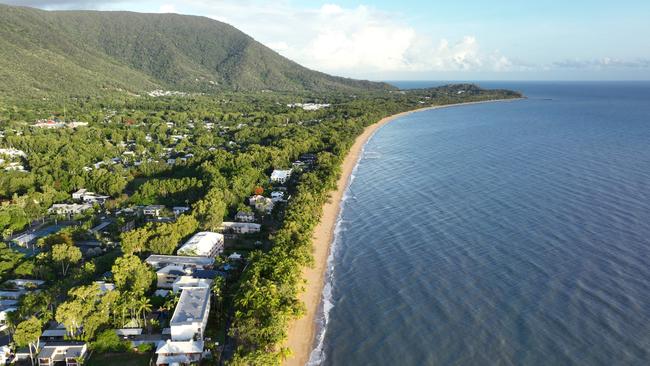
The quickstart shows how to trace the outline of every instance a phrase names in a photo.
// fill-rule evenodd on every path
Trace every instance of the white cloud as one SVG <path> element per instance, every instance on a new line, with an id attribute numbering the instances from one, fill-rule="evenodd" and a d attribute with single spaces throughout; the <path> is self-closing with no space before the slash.
<path id="1" fill-rule="evenodd" d="M 232 0 L 220 1 L 214 4 L 194 0 L 189 2 L 193 7 L 204 9 L 207 16 L 229 23 L 248 33 L 274 50 L 308 67 L 329 72 L 348 75 L 401 71 L 505 70 L 513 65 L 505 56 L 482 52 L 475 37 L 469 35 L 459 40 L 452 41 L 423 34 L 396 16 L 365 5 L 348 8 L 335 4 L 325 4 L 318 8 L 297 7 L 287 1 L 271 5 L 256 1 L 237 2 Z"/>
<path id="2" fill-rule="evenodd" d="M 178 11 L 176 9 L 175 5 L 171 4 L 164 4 L 162 5 L 161 5 L 158 12 L 161 13 L 177 13 Z"/>
<path id="3" fill-rule="evenodd" d="M 587 60 L 581 59 L 566 60 L 553 63 L 554 67 L 562 69 L 591 69 L 595 70 L 612 69 L 645 69 L 650 68 L 650 59 L 623 60 L 609 57 L 605 57 L 600 59 Z"/>

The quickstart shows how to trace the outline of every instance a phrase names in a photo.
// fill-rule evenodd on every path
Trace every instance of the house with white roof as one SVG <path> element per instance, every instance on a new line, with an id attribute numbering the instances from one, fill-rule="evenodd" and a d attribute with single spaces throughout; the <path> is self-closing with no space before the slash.
<path id="1" fill-rule="evenodd" d="M 93 205 L 88 203 L 80 204 L 53 204 L 48 211 L 50 213 L 54 213 L 58 215 L 74 215 L 82 213 L 93 208 Z"/>
<path id="2" fill-rule="evenodd" d="M 18 149 L 10 148 L 0 148 L 0 155 L 5 155 L 11 157 L 23 157 L 23 158 L 27 156 L 24 151 Z"/>
<path id="3" fill-rule="evenodd" d="M 160 216 L 161 211 L 165 209 L 165 205 L 149 205 L 147 206 L 146 206 L 142 209 L 142 213 L 146 216 L 152 216 L 156 217 Z"/>
<path id="4" fill-rule="evenodd" d="M 274 183 L 284 184 L 290 178 L 292 171 L 292 169 L 285 170 L 281 170 L 275 169 L 272 173 L 270 179 L 271 182 Z"/>
<path id="5" fill-rule="evenodd" d="M 223 252 L 224 246 L 224 236 L 218 233 L 205 231 L 207 232 L 199 232 L 194 235 L 182 246 L 178 249 L 177 254 L 182 255 L 195 256 L 214 257 Z"/>
<path id="6" fill-rule="evenodd" d="M 284 201 L 285 193 L 286 192 L 280 191 L 274 191 L 272 192 L 271 193 L 271 198 L 274 203 L 280 202 Z"/>
<path id="7" fill-rule="evenodd" d="M 211 257 L 191 256 L 183 256 L 161 255 L 154 254 L 156 255 L 150 255 L 145 261 L 155 269 L 159 269 L 171 265 L 176 265 L 181 267 L 184 269 L 188 268 L 195 269 L 205 269 L 212 266 L 214 263 L 215 259 Z"/>
<path id="8" fill-rule="evenodd" d="M 83 361 L 87 355 L 87 344 L 79 342 L 54 342 L 50 343 L 46 343 L 37 356 L 39 366 L 52 366 L 56 363 L 65 362 L 65 366 L 78 366 L 84 363 Z"/>
<path id="9" fill-rule="evenodd" d="M 204 341 L 176 341 L 168 340 L 159 342 L 156 351 L 157 357 L 156 364 L 157 366 L 180 365 L 188 365 L 200 362 L 204 349 Z"/>
<path id="10" fill-rule="evenodd" d="M 40 287 L 46 282 L 42 280 L 24 279 L 11 279 L 4 282 L 3 285 L 5 287 L 14 287 L 18 289 L 25 290 L 34 289 Z"/>
<path id="11" fill-rule="evenodd" d="M 9 314 L 10 313 L 16 311 L 18 307 L 18 303 L 16 300 L 14 305 L 9 305 L 9 302 L 7 302 L 4 299 L 5 305 L 0 305 L 0 332 L 7 328 L 7 318 Z"/>
<path id="12" fill-rule="evenodd" d="M 241 222 L 254 222 L 256 221 L 254 212 L 239 211 L 235 216 L 235 220 Z"/>
<path id="13" fill-rule="evenodd" d="M 178 216 L 187 212 L 190 210 L 190 207 L 184 206 L 176 206 L 172 208 L 174 215 Z"/>
<path id="14" fill-rule="evenodd" d="M 172 286 L 172 292 L 177 293 L 186 289 L 191 288 L 206 288 L 210 289 L 213 281 L 210 279 L 203 278 L 199 278 L 189 275 L 184 275 L 186 276 L 181 276 L 176 279 Z"/>
<path id="15" fill-rule="evenodd" d="M 274 202 L 270 198 L 259 195 L 254 195 L 256 196 L 249 197 L 249 202 L 250 206 L 254 207 L 257 211 L 269 214 L 271 213 L 274 207 Z"/>
<path id="16" fill-rule="evenodd" d="M 82 200 L 83 196 L 86 194 L 87 190 L 82 188 L 72 193 L 72 199 L 75 200 Z"/>
<path id="17" fill-rule="evenodd" d="M 0 365 L 5 365 L 9 361 L 11 354 L 11 350 L 8 345 L 4 345 L 0 346 Z"/>
<path id="18" fill-rule="evenodd" d="M 110 291 L 111 291 L 115 290 L 115 284 L 106 282 L 104 281 L 95 281 L 94 284 L 96 284 L 99 288 L 99 290 L 102 295 Z"/>
<path id="19" fill-rule="evenodd" d="M 93 203 L 104 204 L 110 197 L 111 196 L 102 195 L 98 195 L 92 192 L 86 192 L 82 197 L 82 201 L 86 203 L 95 204 Z"/>
<path id="20" fill-rule="evenodd" d="M 261 225 L 256 223 L 242 222 L 223 222 L 220 227 L 221 232 L 226 232 L 238 234 L 245 234 L 258 233 L 261 229 Z"/>
<path id="21" fill-rule="evenodd" d="M 210 307 L 210 288 L 188 288 L 182 291 L 170 322 L 171 334 L 172 340 L 179 341 L 201 340 L 207 325 Z"/>
<path id="22" fill-rule="evenodd" d="M 176 265 L 168 265 L 156 271 L 157 281 L 157 288 L 162 289 L 171 289 L 178 278 L 185 276 L 192 273 L 193 268 L 186 268 L 182 266 Z"/>

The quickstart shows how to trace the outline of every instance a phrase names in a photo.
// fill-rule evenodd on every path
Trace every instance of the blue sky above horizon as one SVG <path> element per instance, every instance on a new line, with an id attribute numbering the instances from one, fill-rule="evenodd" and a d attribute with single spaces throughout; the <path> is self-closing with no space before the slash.
<path id="1" fill-rule="evenodd" d="M 343 76 L 383 80 L 650 80 L 650 1 L 634 0 L 607 1 L 603 0 L 544 1 L 498 0 L 489 2 L 477 0 L 445 1 L 403 0 L 399 2 L 384 0 L 365 1 L 343 0 L 318 1 L 202 0 L 125 1 L 121 0 L 0 0 L 0 2 L 51 9 L 127 10 L 145 12 L 169 12 L 205 16 L 231 24 L 283 55 L 311 68 Z"/>

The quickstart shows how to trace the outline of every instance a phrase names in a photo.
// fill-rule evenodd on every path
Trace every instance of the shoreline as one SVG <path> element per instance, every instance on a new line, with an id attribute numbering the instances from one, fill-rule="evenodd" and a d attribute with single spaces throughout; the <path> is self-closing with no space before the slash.
<path id="1" fill-rule="evenodd" d="M 327 273 L 330 251 L 334 238 L 334 233 L 341 209 L 343 198 L 350 182 L 350 178 L 362 155 L 363 150 L 366 144 L 379 128 L 396 119 L 415 113 L 429 110 L 485 103 L 518 101 L 525 98 L 514 98 L 460 103 L 425 107 L 388 116 L 366 127 L 362 133 L 358 136 L 344 159 L 341 169 L 341 175 L 337 182 L 337 189 L 330 194 L 330 198 L 324 206 L 321 220 L 314 230 L 313 241 L 313 249 L 314 265 L 303 269 L 302 277 L 306 282 L 304 291 L 300 294 L 299 298 L 305 305 L 305 314 L 292 322 L 288 330 L 288 336 L 284 346 L 291 348 L 292 354 L 283 364 L 289 366 L 304 366 L 309 361 L 318 329 L 317 319 L 322 305 L 322 294 L 325 284 L 325 277 Z"/>

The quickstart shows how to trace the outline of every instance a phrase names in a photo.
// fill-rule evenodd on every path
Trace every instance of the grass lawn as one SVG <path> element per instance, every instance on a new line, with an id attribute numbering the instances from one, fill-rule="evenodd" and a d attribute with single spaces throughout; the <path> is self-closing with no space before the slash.
<path id="1" fill-rule="evenodd" d="M 148 366 L 151 358 L 152 354 L 148 353 L 144 354 L 132 353 L 108 353 L 106 354 L 93 354 L 91 358 L 87 361 L 85 365 L 90 366 L 109 366 L 113 365 L 126 366 Z"/>

